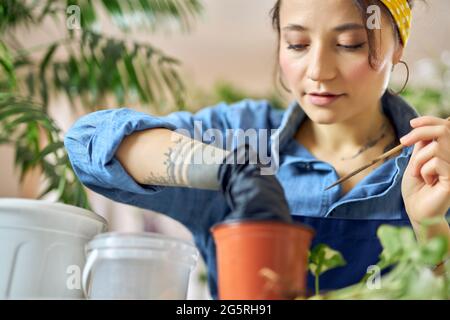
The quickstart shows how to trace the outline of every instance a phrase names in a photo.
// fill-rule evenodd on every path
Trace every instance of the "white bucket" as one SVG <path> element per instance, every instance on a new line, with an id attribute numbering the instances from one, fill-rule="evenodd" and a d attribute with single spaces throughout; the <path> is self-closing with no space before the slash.
<path id="1" fill-rule="evenodd" d="M 151 300 L 168 299 L 174 299 L 181 300 L 186 299 L 190 274 L 197 262 L 199 254 L 197 249 L 189 242 L 154 233 L 107 233 L 96 236 L 86 247 L 87 260 L 83 273 L 83 286 L 86 296 L 91 299 L 147 299 Z"/>
<path id="2" fill-rule="evenodd" d="M 87 210 L 63 204 L 37 200 L 0 198 L 0 299 L 80 299 L 84 298 L 81 286 L 81 272 L 85 262 L 84 246 L 96 235 L 106 230 L 106 221 L 101 217 Z"/>

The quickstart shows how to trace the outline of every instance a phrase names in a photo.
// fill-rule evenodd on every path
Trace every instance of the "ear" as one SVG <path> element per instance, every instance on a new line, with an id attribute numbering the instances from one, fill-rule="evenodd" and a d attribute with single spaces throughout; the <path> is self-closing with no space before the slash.
<path id="1" fill-rule="evenodd" d="M 393 59 L 393 65 L 394 65 L 398 64 L 401 60 L 403 56 L 404 50 L 404 49 L 403 45 L 399 44 L 396 48 L 394 52 Z"/>

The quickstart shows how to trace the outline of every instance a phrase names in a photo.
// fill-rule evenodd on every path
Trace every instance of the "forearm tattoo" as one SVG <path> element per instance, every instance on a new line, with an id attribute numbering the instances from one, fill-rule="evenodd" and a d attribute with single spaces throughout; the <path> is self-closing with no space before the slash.
<path id="1" fill-rule="evenodd" d="M 165 158 L 164 162 L 165 176 L 161 176 L 151 172 L 145 181 L 146 184 L 151 184 L 167 186 L 182 186 L 202 189 L 219 190 L 219 184 L 217 176 L 220 165 L 225 157 L 228 151 L 185 137 L 176 137 L 174 143 L 164 154 Z"/>

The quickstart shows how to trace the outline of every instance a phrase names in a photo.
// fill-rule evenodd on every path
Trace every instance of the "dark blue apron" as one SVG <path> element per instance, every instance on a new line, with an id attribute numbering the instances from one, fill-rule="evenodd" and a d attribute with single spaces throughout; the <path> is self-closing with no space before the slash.
<path id="1" fill-rule="evenodd" d="M 374 265 L 378 262 L 382 248 L 376 234 L 378 228 L 382 225 L 387 224 L 395 226 L 412 226 L 406 212 L 402 212 L 401 219 L 381 220 L 361 220 L 357 219 L 325 218 L 309 217 L 293 215 L 294 220 L 312 227 L 316 233 L 311 248 L 317 244 L 323 243 L 340 252 L 343 256 L 347 263 L 344 267 L 340 267 L 328 271 L 320 276 L 320 290 L 326 291 L 345 287 L 359 282 L 365 275 L 369 266 Z M 314 277 L 309 271 L 308 278 L 308 285 L 309 293 L 314 293 Z"/>

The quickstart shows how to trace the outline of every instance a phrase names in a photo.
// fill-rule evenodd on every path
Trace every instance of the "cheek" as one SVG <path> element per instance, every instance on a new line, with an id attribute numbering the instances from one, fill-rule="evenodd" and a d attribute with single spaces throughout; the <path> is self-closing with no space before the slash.
<path id="1" fill-rule="evenodd" d="M 372 78 L 375 73 L 375 70 L 371 69 L 371 68 L 367 61 L 362 61 L 358 62 L 354 62 L 350 65 L 344 68 L 345 72 L 345 78 L 350 81 L 354 82 L 358 81 L 360 82 L 366 79 L 371 78 Z"/>
<path id="2" fill-rule="evenodd" d="M 386 81 L 386 76 L 389 77 L 388 66 L 385 62 L 375 67 L 375 69 L 370 66 L 367 60 L 358 62 L 357 60 L 344 68 L 344 76 L 347 81 L 350 82 L 356 86 L 367 86 L 369 83 L 371 86 L 376 85 L 381 85 Z"/>
<path id="3" fill-rule="evenodd" d="M 290 68 L 291 62 L 285 54 L 284 54 L 282 50 L 279 54 L 279 64 L 282 72 L 285 77 L 288 77 L 290 72 L 291 66 Z"/>
<path id="4" fill-rule="evenodd" d="M 280 67 L 285 79 L 290 83 L 295 82 L 295 80 L 299 77 L 301 70 L 301 66 L 299 62 L 298 61 L 291 58 L 288 56 L 290 55 L 285 52 L 280 52 L 279 63 Z"/>

